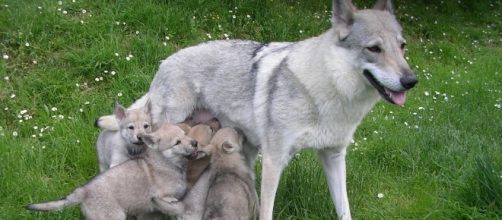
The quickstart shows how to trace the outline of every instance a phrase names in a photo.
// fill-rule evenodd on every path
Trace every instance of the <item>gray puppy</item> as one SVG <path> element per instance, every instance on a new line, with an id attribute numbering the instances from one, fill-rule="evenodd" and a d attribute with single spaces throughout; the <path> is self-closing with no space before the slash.
<path id="1" fill-rule="evenodd" d="M 124 107 L 117 103 L 115 108 L 114 115 L 116 116 L 119 126 L 119 130 L 117 131 L 103 130 L 98 137 L 96 145 L 100 170 L 100 172 L 104 172 L 110 168 L 133 158 L 144 152 L 146 147 L 140 136 L 151 132 L 150 104 L 148 102 L 144 108 L 126 110 Z"/>
<path id="2" fill-rule="evenodd" d="M 25 208 L 30 210 L 41 211 L 57 211 L 66 207 L 80 204 L 83 213 L 86 219 L 101 220 L 125 219 L 129 216 L 152 212 L 158 210 L 170 215 L 180 215 L 183 211 L 183 205 L 179 200 L 186 194 L 186 169 L 187 159 L 197 158 L 197 142 L 185 135 L 184 131 L 175 125 L 163 124 L 159 129 L 152 133 L 141 136 L 148 146 L 144 155 L 136 159 L 127 161 L 102 173 L 83 186 L 76 189 L 69 195 L 63 199 L 49 202 L 29 205 Z"/>
<path id="3" fill-rule="evenodd" d="M 232 220 L 243 219 L 241 220 L 257 219 L 259 208 L 258 198 L 253 177 L 253 170 L 246 162 L 242 146 L 242 137 L 234 128 L 222 128 L 213 137 L 209 146 L 211 157 L 210 166 L 208 174 L 209 183 L 203 219 L 217 219 L 221 220 L 225 219 Z"/>

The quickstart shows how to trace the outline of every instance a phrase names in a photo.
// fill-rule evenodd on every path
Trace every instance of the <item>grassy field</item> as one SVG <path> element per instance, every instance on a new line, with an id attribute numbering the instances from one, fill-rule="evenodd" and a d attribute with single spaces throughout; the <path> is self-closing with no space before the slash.
<path id="1" fill-rule="evenodd" d="M 34 213 L 24 210 L 25 204 L 62 197 L 98 173 L 94 144 L 99 131 L 92 126 L 96 117 L 111 113 L 116 99 L 127 106 L 146 92 L 160 61 L 181 48 L 209 40 L 230 38 L 249 39 L 266 42 L 275 41 L 296 41 L 320 34 L 329 28 L 331 3 L 327 0 L 319 1 L 267 0 L 256 1 L 234 0 L 217 1 L 201 0 L 170 1 L 148 0 L 139 1 L 43 0 L 0 0 L 0 111 L 0 219 L 80 219 L 78 207 L 55 213 Z M 397 18 L 402 22 L 409 47 L 406 57 L 421 81 L 409 94 L 407 104 L 400 108 L 380 102 L 365 119 L 356 133 L 347 157 L 349 198 L 353 217 L 357 219 L 502 219 L 502 1 L 432 0 L 409 1 L 399 0 L 395 2 Z M 277 197 L 274 215 L 276 219 L 332 219 L 336 216 L 319 163 L 313 152 L 304 151 L 293 159 L 283 175 Z M 360 0 L 355 5 L 369 7 L 370 3 Z"/>

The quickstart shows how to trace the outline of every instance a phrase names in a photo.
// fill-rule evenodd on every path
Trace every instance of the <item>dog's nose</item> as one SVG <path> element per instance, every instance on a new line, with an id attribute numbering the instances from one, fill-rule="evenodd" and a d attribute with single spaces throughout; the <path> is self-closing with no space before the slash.
<path id="1" fill-rule="evenodd" d="M 402 85 L 405 89 L 410 89 L 414 87 L 417 84 L 418 80 L 415 74 L 404 74 L 403 77 L 401 77 L 400 81 Z"/>
<path id="2" fill-rule="evenodd" d="M 139 136 L 137 136 L 137 139 L 140 141 L 142 141 L 142 138 Z"/>
<path id="3" fill-rule="evenodd" d="M 193 147 L 197 147 L 198 143 L 196 140 L 192 140 L 190 143 Z"/>

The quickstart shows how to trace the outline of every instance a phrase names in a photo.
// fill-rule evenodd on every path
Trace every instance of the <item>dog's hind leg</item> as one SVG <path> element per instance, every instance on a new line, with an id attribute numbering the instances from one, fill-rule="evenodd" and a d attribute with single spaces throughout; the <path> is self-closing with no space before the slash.
<path id="1" fill-rule="evenodd" d="M 282 152 L 266 152 L 269 151 L 274 151 L 269 149 L 262 145 L 263 153 L 262 175 L 261 184 L 261 192 L 260 216 L 259 220 L 272 220 L 273 216 L 273 209 L 276 192 L 279 184 L 280 177 L 284 168 L 287 164 L 290 158 L 288 153 L 283 154 Z M 279 146 L 274 146 L 279 148 L 280 150 Z"/>
<path id="2" fill-rule="evenodd" d="M 320 150 L 318 151 L 318 155 L 322 164 L 328 182 L 329 190 L 331 194 L 332 199 L 335 205 L 337 213 L 339 218 L 343 220 L 350 220 L 351 218 L 347 192 L 346 187 L 346 167 L 345 163 L 346 147 L 341 150 L 337 148 L 331 148 Z"/>

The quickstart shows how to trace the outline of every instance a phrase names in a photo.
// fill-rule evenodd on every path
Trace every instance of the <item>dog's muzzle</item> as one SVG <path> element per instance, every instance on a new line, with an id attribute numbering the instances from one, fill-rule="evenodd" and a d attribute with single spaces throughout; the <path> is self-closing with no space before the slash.
<path id="1" fill-rule="evenodd" d="M 418 81 L 415 75 L 410 73 L 406 73 L 400 80 L 400 82 L 405 90 L 401 91 L 394 91 L 386 87 L 376 80 L 372 73 L 368 70 L 365 69 L 363 72 L 364 75 L 370 83 L 379 93 L 385 100 L 393 104 L 400 105 L 404 105 L 406 98 L 406 91 L 414 87 Z"/>

